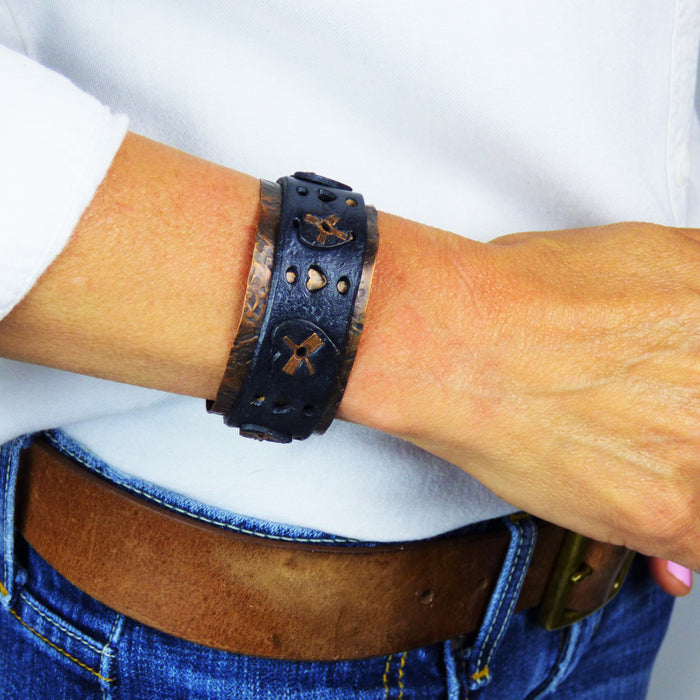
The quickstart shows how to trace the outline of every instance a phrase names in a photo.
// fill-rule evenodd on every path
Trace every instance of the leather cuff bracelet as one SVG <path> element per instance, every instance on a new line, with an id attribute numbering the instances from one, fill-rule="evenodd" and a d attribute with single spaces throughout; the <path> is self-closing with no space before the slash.
<path id="1" fill-rule="evenodd" d="M 207 404 L 208 411 L 222 414 L 227 425 L 240 427 L 241 435 L 279 442 L 306 438 L 313 432 L 323 433 L 332 421 L 343 394 L 360 339 L 378 241 L 375 209 L 364 204 L 363 197 L 346 185 L 315 174 L 298 172 L 275 183 L 261 181 L 261 206 L 253 256 L 241 319 L 216 400 Z"/>

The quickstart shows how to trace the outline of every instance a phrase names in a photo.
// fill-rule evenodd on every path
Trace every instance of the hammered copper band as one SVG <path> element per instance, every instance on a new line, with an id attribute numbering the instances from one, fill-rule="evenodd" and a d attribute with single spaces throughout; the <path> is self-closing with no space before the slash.
<path id="1" fill-rule="evenodd" d="M 259 337 L 262 323 L 266 312 L 273 270 L 275 247 L 279 225 L 282 196 L 280 185 L 264 180 L 260 180 L 260 207 L 252 260 L 239 324 L 223 376 L 215 400 L 206 402 L 207 410 L 214 413 L 227 415 L 236 403 L 246 379 Z"/>
<path id="2" fill-rule="evenodd" d="M 17 497 L 17 529 L 47 562 L 72 583 L 112 609 L 163 632 L 202 645 L 255 656 L 297 660 L 357 659 L 399 652 L 454 638 L 478 630 L 510 544 L 506 527 L 478 534 L 463 534 L 417 542 L 375 546 L 329 545 L 321 541 L 294 542 L 241 533 L 185 516 L 135 496 L 78 465 L 41 438 L 23 453 Z M 539 605 L 555 564 L 566 531 L 539 521 L 537 543 L 516 608 L 520 610 Z M 595 547 L 616 552 L 590 574 L 591 585 L 576 603 L 592 611 L 607 601 L 625 549 L 596 543 Z M 595 580 L 606 583 L 601 592 Z"/>

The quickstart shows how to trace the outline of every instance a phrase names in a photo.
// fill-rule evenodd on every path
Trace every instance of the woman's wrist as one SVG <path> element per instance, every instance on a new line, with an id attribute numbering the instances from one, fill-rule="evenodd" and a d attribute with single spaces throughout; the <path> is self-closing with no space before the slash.
<path id="1" fill-rule="evenodd" d="M 470 361 L 470 347 L 478 323 L 475 314 L 491 275 L 487 267 L 486 246 L 450 233 L 385 213 L 379 213 L 380 245 L 362 340 L 339 414 L 344 419 L 363 424 L 412 440 L 439 432 L 441 426 L 453 420 L 452 409 L 469 422 L 468 390 L 460 407 L 446 405 L 447 394 L 456 390 L 455 382 L 466 388 L 477 369 Z"/>

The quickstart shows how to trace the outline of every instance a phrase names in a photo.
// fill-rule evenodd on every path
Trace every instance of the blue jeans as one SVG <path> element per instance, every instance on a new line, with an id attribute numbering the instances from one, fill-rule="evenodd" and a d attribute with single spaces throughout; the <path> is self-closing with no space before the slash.
<path id="1" fill-rule="evenodd" d="M 5 444 L 0 453 L 0 484 L 3 554 L 0 585 L 0 695 L 5 700 L 52 700 L 178 698 L 186 699 L 229 698 L 238 700 L 297 699 L 339 700 L 346 698 L 377 699 L 494 699 L 575 698 L 579 700 L 637 700 L 645 696 L 650 669 L 664 633 L 671 610 L 671 599 L 652 583 L 639 557 L 619 595 L 604 609 L 560 632 L 547 632 L 534 622 L 532 613 L 511 614 L 533 546 L 537 528 L 530 518 L 505 520 L 511 532 L 511 545 L 481 628 L 476 634 L 420 649 L 365 660 L 342 662 L 290 662 L 249 657 L 206 648 L 166 635 L 120 615 L 71 585 L 13 533 L 14 487 L 20 451 L 26 439 Z M 119 474 L 58 432 L 50 434 L 53 443 L 95 471 L 166 507 L 189 511 L 194 517 L 217 520 L 227 528 L 256 531 L 262 536 L 334 540 L 319 533 L 246 520 L 196 504 Z M 499 523 L 478 528 L 504 526 Z"/>

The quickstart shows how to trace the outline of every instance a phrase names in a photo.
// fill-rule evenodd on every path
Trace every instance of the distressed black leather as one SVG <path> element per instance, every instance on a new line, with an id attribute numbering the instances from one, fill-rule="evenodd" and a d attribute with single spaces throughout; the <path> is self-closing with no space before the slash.
<path id="1" fill-rule="evenodd" d="M 319 421 L 331 404 L 337 404 L 344 387 L 338 385 L 337 379 L 349 332 L 355 300 L 362 273 L 367 242 L 367 213 L 363 197 L 345 184 L 314 174 L 299 173 L 277 180 L 282 188 L 283 199 L 271 286 L 266 312 L 252 363 L 239 400 L 225 419 L 227 425 L 240 427 L 241 434 L 260 439 L 282 442 L 307 438 L 315 429 L 322 433 L 327 424 L 319 425 Z"/>

